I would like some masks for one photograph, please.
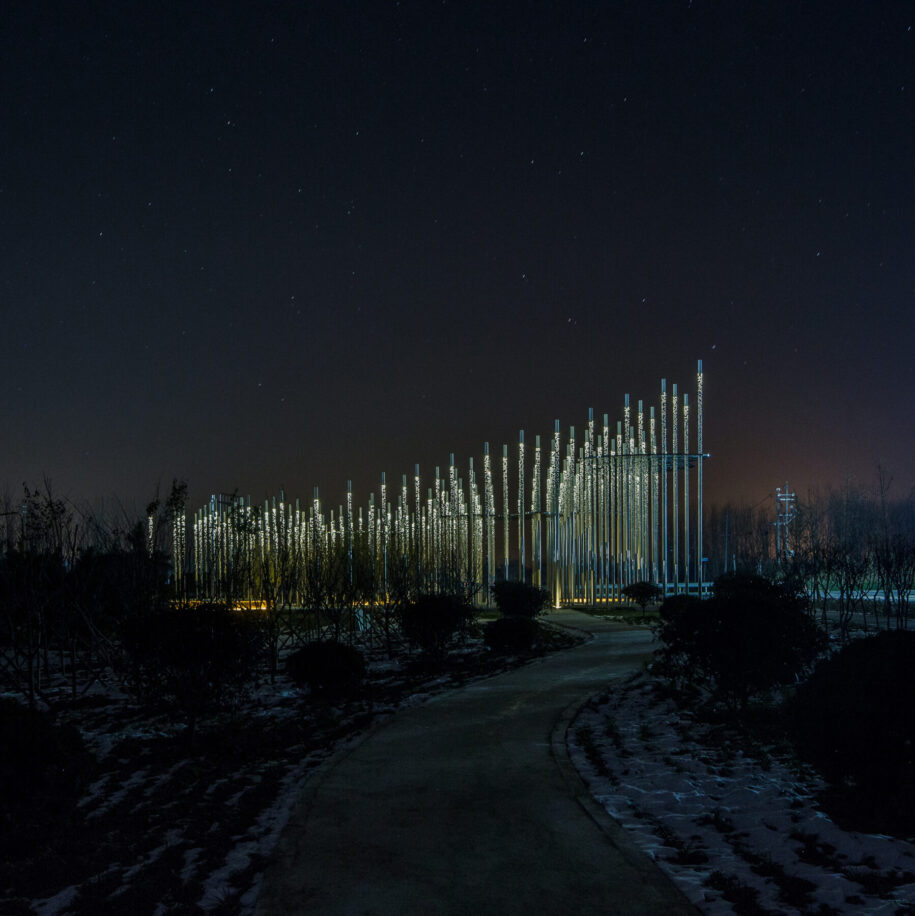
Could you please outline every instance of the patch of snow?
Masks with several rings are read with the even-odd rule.
[[[72,902],[76,896],[79,889],[75,884],[62,890],[53,896],[42,900],[34,900],[31,904],[33,910],[36,916],[56,916],[64,911]]]
[[[101,805],[87,815],[87,820],[97,817],[105,812],[111,807],[120,803],[127,796],[128,792],[142,784],[144,781],[148,772],[148,768],[141,768],[133,773],[129,779],[121,784],[121,788],[109,795]]]
[[[900,839],[842,830],[815,806],[816,793],[823,785],[812,772],[800,772],[773,757],[767,769],[737,749],[702,744],[710,729],[694,722],[688,713],[681,714],[671,700],[658,700],[647,680],[617,684],[600,700],[593,699],[582,708],[568,732],[569,756],[601,805],[676,882],[687,897],[706,914],[732,913],[732,904],[725,899],[721,880],[749,889],[759,907],[797,915],[818,904],[881,916],[915,904],[915,881],[897,886],[882,897],[866,891],[867,879],[894,874],[899,882],[915,871],[915,846]],[[811,882],[809,897],[784,889],[800,880]],[[591,748],[590,760],[576,735],[585,728]],[[596,752],[604,767],[593,764]]]
[[[182,882],[186,884],[191,880],[196,870],[196,862],[203,850],[202,847],[195,847],[184,852],[184,866],[180,874]]]

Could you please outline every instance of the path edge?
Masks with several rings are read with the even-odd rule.
[[[624,827],[610,815],[591,793],[587,785],[570,758],[567,743],[568,731],[581,709],[594,694],[589,694],[568,705],[560,714],[550,734],[550,748],[552,757],[576,802],[602,832],[608,841],[640,876],[645,883],[667,885],[683,903],[683,913],[701,914],[701,910],[690,900],[669,874],[628,836]]]

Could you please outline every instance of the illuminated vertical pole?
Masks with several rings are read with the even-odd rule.
[[[494,491],[489,443],[488,441],[484,443],[484,504],[486,547],[486,592],[485,601],[488,606],[491,599],[491,588],[495,580],[495,518]]]
[[[588,430],[585,446],[586,461],[583,468],[586,493],[586,527],[585,536],[587,543],[587,601],[590,606],[595,605],[596,565],[596,528],[595,523],[596,473],[595,430],[594,411],[593,407],[589,407],[588,414]]]
[[[467,518],[467,525],[468,537],[467,556],[468,580],[475,583],[479,581],[476,575],[476,525],[474,508],[476,484],[472,455],[468,464]]]
[[[518,457],[518,544],[519,548],[518,573],[518,581],[523,583],[526,579],[525,563],[526,559],[526,535],[525,512],[525,468],[524,429],[519,431]]]
[[[406,564],[409,551],[409,535],[410,531],[408,486],[406,474],[402,474],[402,482],[400,498],[399,511],[400,516],[399,525],[400,548],[399,553],[402,569]]]
[[[622,429],[624,457],[623,461],[624,473],[623,489],[624,561],[624,574],[622,582],[624,586],[631,584],[632,530],[631,480],[632,468],[630,444],[631,440],[631,418],[630,397],[627,392],[624,397],[624,413]]]
[[[388,591],[388,567],[387,563],[388,553],[388,507],[386,481],[386,473],[382,471],[380,487],[380,509],[379,513],[380,519],[381,562],[382,578],[382,600],[387,603]]]
[[[703,375],[702,360],[699,360],[697,370],[697,414],[696,418],[697,430],[697,451],[698,455],[697,478],[697,576],[699,597],[702,598],[704,574],[703,549],[703,463],[704,459],[703,446]]]
[[[369,494],[369,499],[367,509],[367,534],[369,553],[371,560],[373,591],[374,591],[373,600],[377,599],[378,595],[378,586],[377,567],[378,545],[375,505],[375,495],[373,492]]]
[[[483,511],[472,458],[470,456],[469,461],[470,491],[469,520],[471,535],[472,582],[475,594],[480,590],[484,583],[483,574],[483,545],[484,541],[483,528]]]
[[[624,543],[623,530],[624,495],[624,469],[622,423],[618,420],[616,425],[614,473],[613,478],[615,509],[614,513],[615,549],[615,596],[617,600],[621,600],[621,590],[624,584],[623,574]]]
[[[650,405],[649,425],[650,445],[651,456],[650,461],[651,495],[651,555],[652,559],[651,574],[651,581],[656,584],[659,579],[658,549],[659,527],[659,494],[658,490],[659,480],[657,450],[657,436],[655,410],[654,405]]]
[[[202,510],[195,510],[192,528],[192,538],[194,554],[194,574],[195,596],[198,600],[202,598],[200,588],[203,580],[202,567],[202,556],[203,558],[202,543]]]
[[[635,437],[635,427],[631,424],[628,429],[627,450],[628,457],[627,462],[628,467],[627,482],[627,509],[628,537],[629,547],[627,555],[627,579],[628,583],[636,582],[636,569],[638,558],[637,539],[638,517],[637,484],[637,470],[638,466],[637,445]]]
[[[578,456],[575,466],[575,505],[576,517],[575,534],[576,556],[577,560],[576,571],[578,586],[576,590],[576,597],[581,601],[587,601],[588,587],[588,565],[586,529],[587,519],[587,508],[585,444],[578,448]],[[587,442],[587,434],[582,441]]]
[[[578,598],[578,590],[577,567],[578,559],[576,534],[578,519],[576,502],[577,492],[575,426],[570,427],[567,457],[566,516],[564,527],[564,534],[567,546],[567,555],[566,564],[568,575],[568,588],[567,593],[573,602]]]
[[[684,574],[687,594],[689,593],[691,564],[690,541],[690,513],[689,492],[690,488],[689,471],[689,406],[688,393],[683,394],[683,450],[684,454],[683,475],[683,504],[684,518],[683,522],[684,542]]]
[[[417,587],[421,588],[424,575],[424,564],[423,560],[424,538],[421,491],[420,467],[417,462],[414,466],[414,512],[415,516],[413,538],[413,548],[415,552],[415,573],[417,580]]]
[[[434,520],[433,529],[434,565],[437,591],[441,589],[443,571],[443,549],[442,542],[443,534],[442,527],[443,498],[440,471],[440,466],[435,466],[434,493]]]
[[[669,463],[667,429],[667,402],[666,379],[661,379],[660,407],[661,417],[661,447],[662,465],[660,470],[661,478],[661,502],[662,540],[661,561],[664,596],[667,596],[668,578],[668,495],[667,487]]]
[[[674,589],[675,593],[679,593],[680,580],[679,575],[679,504],[678,483],[680,463],[680,457],[678,446],[679,402],[677,384],[673,384],[672,397],[672,449],[674,461],[672,479],[673,527],[673,567]]]
[[[460,566],[460,544],[459,537],[460,505],[458,497],[458,485],[457,472],[454,453],[450,453],[449,458],[449,551],[447,559],[451,586],[454,587],[454,581],[459,572]]]
[[[467,557],[467,512],[463,486],[463,478],[457,476],[457,484],[454,509],[455,529],[455,558],[454,567],[458,581],[465,581],[469,576],[466,563]],[[455,474],[457,470],[455,466]]]
[[[611,537],[609,520],[610,516],[610,488],[609,484],[610,464],[610,451],[609,418],[606,412],[603,416],[603,445],[600,465],[601,483],[601,543],[602,565],[602,595],[605,602],[610,599],[610,577]]]
[[[637,468],[638,542],[638,570],[637,579],[641,581],[648,578],[647,567],[647,556],[648,530],[646,510],[648,493],[645,467],[646,463],[645,432],[645,423],[643,402],[640,398],[637,403],[637,425],[636,448],[638,456],[636,460]]]
[[[542,535],[541,506],[541,445],[540,436],[536,434],[532,487],[531,511],[532,555],[532,573],[533,585],[538,588],[542,588],[542,554],[541,539]]]
[[[350,585],[354,580],[354,551],[353,547],[354,541],[353,506],[352,481],[348,478],[347,483],[346,508],[346,542],[347,560]]]
[[[509,551],[510,543],[508,470],[508,448],[507,444],[503,444],[503,541],[504,563],[504,577],[507,582],[509,578]]]
[[[547,508],[549,515],[548,537],[549,537],[548,551],[550,587],[553,598],[553,608],[561,607],[562,595],[560,576],[559,495],[561,480],[561,462],[560,421],[556,419],[551,444],[550,465],[548,476]]]
[[[432,488],[430,486],[427,490],[427,497],[424,521],[424,534],[423,538],[424,548],[423,564],[424,572],[424,589],[434,590],[436,566],[434,560],[434,529],[435,507]]]

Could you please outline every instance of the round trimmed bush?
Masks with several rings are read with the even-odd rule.
[[[500,652],[520,652],[529,651],[533,645],[539,633],[539,624],[531,617],[506,617],[487,623],[484,628],[484,642],[490,649]]]
[[[122,645],[128,657],[130,685],[140,701],[156,704],[163,701],[173,705],[192,725],[202,715],[229,705],[248,690],[256,677],[257,667],[263,653],[263,623],[258,611],[233,610],[222,605],[202,604],[189,607],[167,609],[129,621],[123,631]]]
[[[789,706],[791,728],[798,751],[844,794],[851,810],[865,816],[871,822],[861,829],[884,829],[890,832],[915,833],[915,632],[888,631],[853,641],[818,666],[806,682],[800,686]]]
[[[491,586],[491,592],[498,608],[505,617],[516,616],[531,618],[535,617],[549,605],[551,594],[547,591],[522,582],[505,580],[498,582]]]
[[[78,730],[72,725],[54,725],[47,714],[32,710],[11,699],[0,698],[0,785],[4,786],[0,798],[0,857],[8,861],[19,859],[33,852],[38,845],[47,841],[46,830],[59,831],[67,821],[92,771],[94,759],[87,749]]]
[[[366,672],[366,665],[363,653],[355,647],[331,640],[309,642],[286,659],[286,673],[299,686],[308,686],[314,694],[334,696],[342,696],[354,693],[362,686]]]
[[[451,641],[459,634],[466,631],[473,619],[473,608],[462,596],[447,594],[422,594],[417,600],[406,605],[400,611],[400,622],[403,633],[411,644],[419,648],[427,658],[440,659],[444,656]]]
[[[825,647],[825,637],[807,613],[804,601],[787,588],[757,576],[727,575],[716,581],[714,597],[701,601],[694,597],[678,596],[666,600],[660,610],[661,623],[657,633],[664,647],[658,653],[663,666],[689,682],[709,688],[719,697],[731,703],[745,704],[749,697],[795,681],[815,660]]]

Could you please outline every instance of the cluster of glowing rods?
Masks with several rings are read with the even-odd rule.
[[[638,401],[634,411],[627,393],[621,415],[612,430],[606,413],[599,427],[591,408],[585,427],[562,438],[559,419],[546,443],[537,435],[531,450],[522,429],[514,450],[503,444],[500,468],[485,442],[481,464],[459,471],[452,454],[445,476],[437,466],[432,484],[423,490],[419,465],[393,489],[382,472],[378,492],[370,494],[366,505],[355,510],[351,483],[347,483],[346,502],[327,512],[316,489],[308,507],[280,496],[253,507],[249,498],[216,496],[194,514],[190,534],[183,514],[171,519],[173,560],[177,585],[187,585],[192,572],[194,598],[211,600],[231,596],[247,602],[261,602],[268,587],[292,604],[306,602],[302,572],[332,559],[350,580],[368,570],[369,594],[363,589],[360,602],[386,602],[394,576],[406,570],[428,589],[457,582],[482,605],[489,602],[489,586],[501,578],[521,580],[550,591],[554,607],[575,603],[593,605],[621,600],[622,588],[639,581],[656,582],[665,593],[703,593],[702,528],[703,468],[703,370],[699,360],[693,404],[688,393],[662,379],[657,409]]]

